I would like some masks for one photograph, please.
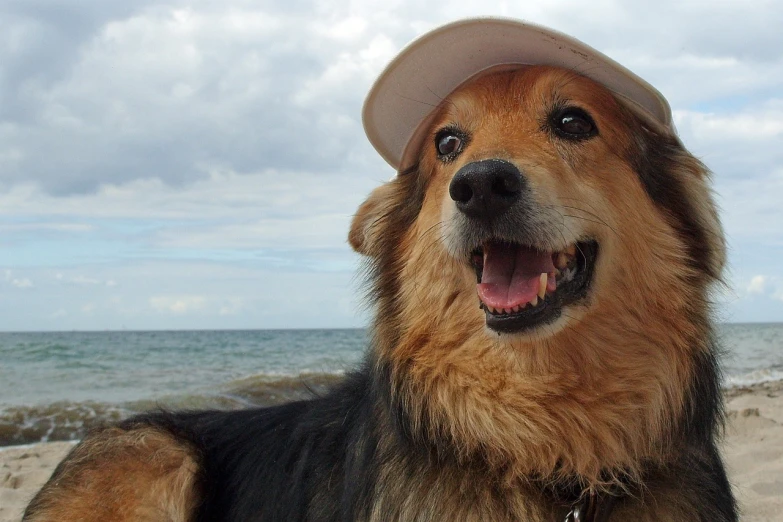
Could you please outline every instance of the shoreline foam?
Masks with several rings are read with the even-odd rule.
[[[286,402],[305,399],[326,393],[329,388],[344,378],[344,373],[315,373],[305,372],[294,376],[267,374],[256,374],[231,381],[217,388],[211,393],[196,393],[185,395],[171,395],[150,399],[135,400],[119,403],[111,403],[95,401],[59,401],[46,404],[0,406],[0,447],[42,442],[78,440],[91,428],[108,423],[117,422],[131,415],[156,409],[187,410],[220,409],[225,410],[259,406],[270,406]]]

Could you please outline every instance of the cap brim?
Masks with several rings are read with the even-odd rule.
[[[548,28],[512,19],[494,18],[474,18],[448,24],[423,35],[404,48],[382,72],[370,90],[365,101],[362,115],[365,131],[371,143],[385,160],[398,171],[409,168],[423,138],[422,126],[428,123],[435,109],[444,98],[468,79],[489,68],[505,64],[558,66],[572,70],[605,86],[635,112],[655,125],[673,131],[670,106],[662,94],[644,80],[602,53],[571,37]]]

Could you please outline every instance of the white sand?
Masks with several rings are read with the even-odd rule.
[[[724,446],[724,451],[732,484],[741,506],[741,520],[745,522],[770,522],[783,520],[783,382],[775,382],[740,390],[732,390],[729,394],[728,407],[730,414],[729,428]]]
[[[21,518],[22,511],[31,498],[50,476],[58,463],[74,445],[68,442],[53,442],[0,449],[0,522],[18,522]]]
[[[776,382],[728,392],[728,407],[730,414],[730,422],[724,449],[731,480],[742,509],[741,521],[748,522],[770,522],[783,520],[783,382]],[[0,522],[18,522],[25,505],[48,478],[57,464],[73,445],[64,441],[4,449],[0,449]]]

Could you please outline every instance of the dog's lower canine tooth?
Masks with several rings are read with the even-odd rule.
[[[534,296],[530,303],[533,307],[537,306],[538,302],[538,296]]]
[[[543,299],[546,293],[548,274],[546,273],[541,273],[539,283],[538,298],[539,298]]]

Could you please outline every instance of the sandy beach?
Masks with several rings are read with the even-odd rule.
[[[729,390],[727,394],[729,422],[724,451],[733,485],[742,509],[741,521],[750,522],[770,522],[779,520],[783,511],[783,381],[779,381]],[[18,522],[25,505],[48,478],[57,464],[73,445],[66,442],[53,442],[18,447],[0,448],[0,522]]]

